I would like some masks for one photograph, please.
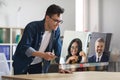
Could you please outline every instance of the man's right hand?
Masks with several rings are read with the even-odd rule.
[[[70,74],[73,73],[73,72],[69,70],[59,69],[59,73],[66,73]]]
[[[56,58],[58,56],[55,56],[55,54],[51,52],[46,52],[43,54],[43,58],[46,60],[52,60]]]
[[[55,56],[55,54],[51,52],[41,52],[37,51],[35,52],[31,55],[43,58],[46,60],[49,60],[47,61],[55,59],[57,56]]]

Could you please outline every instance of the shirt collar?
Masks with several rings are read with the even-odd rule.
[[[102,52],[101,54],[98,58],[98,53],[96,53],[96,62],[99,57],[99,61],[101,61],[101,58],[103,54]]]

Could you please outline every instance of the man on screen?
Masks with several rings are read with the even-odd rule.
[[[107,53],[104,52],[105,44],[105,42],[103,38],[98,38],[95,42],[95,54],[92,56],[88,58],[88,62],[92,62],[90,63],[95,62],[108,62],[109,61],[109,57]],[[94,69],[97,70],[99,69]],[[103,69],[102,68],[102,70],[103,70]]]

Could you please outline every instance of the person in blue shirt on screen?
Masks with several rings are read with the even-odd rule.
[[[59,59],[61,51],[61,45],[60,32],[59,23],[60,25],[63,21],[62,20],[62,14],[64,13],[64,9],[57,5],[53,4],[49,6],[46,11],[45,18],[43,20],[39,21],[34,21],[28,24],[27,25],[24,30],[22,37],[17,47],[14,55],[13,56],[13,64],[14,74],[25,74],[30,73],[28,74],[42,73],[46,73],[48,70],[50,63],[51,60],[56,59],[57,62],[59,62]],[[53,52],[54,49],[54,54]]]

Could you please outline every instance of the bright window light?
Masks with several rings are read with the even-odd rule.
[[[78,31],[83,31],[83,17],[84,19],[83,14],[83,0],[76,0],[76,26],[75,30]]]

